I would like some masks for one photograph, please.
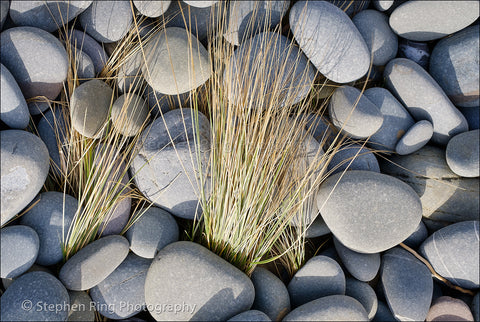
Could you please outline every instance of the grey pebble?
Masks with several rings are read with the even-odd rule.
[[[171,3],[171,0],[148,1],[137,0],[133,0],[133,2],[136,8],[142,15],[153,18],[159,17],[166,12],[169,7]]]
[[[369,149],[358,144],[350,144],[340,148],[333,156],[328,164],[327,169],[329,171],[333,174],[345,171],[346,170],[364,170],[369,171],[380,172],[380,168],[377,160],[375,156]]]
[[[74,60],[75,58],[75,64],[77,75],[77,79],[79,80],[80,84],[91,79],[95,77],[95,67],[92,60],[86,53],[81,50],[79,50],[75,52]]]
[[[134,136],[140,132],[142,128],[147,125],[149,116],[148,106],[144,99],[133,93],[128,93],[117,98],[113,104],[111,111],[112,122],[115,129],[123,135],[129,137]]]
[[[382,301],[378,301],[378,304],[377,311],[372,321],[381,322],[394,322],[398,320],[393,316],[393,315],[390,310],[390,309],[387,304]]]
[[[49,100],[42,98],[37,99],[39,100],[31,101],[27,104],[30,115],[38,115],[46,113],[46,111],[54,104],[52,103],[51,105],[50,100]]]
[[[364,254],[353,251],[349,249],[339,242],[337,238],[333,238],[335,248],[337,253],[348,272],[354,277],[358,280],[364,282],[368,282],[374,279],[377,274],[379,270],[381,261],[379,253],[368,254]]]
[[[328,227],[322,217],[320,213],[319,215],[317,215],[313,222],[308,227],[305,233],[305,237],[308,238],[313,238],[323,236],[328,234],[331,233],[330,229]]]
[[[474,178],[480,176],[479,153],[480,155],[480,129],[464,132],[456,135],[448,142],[446,150],[446,161],[451,170],[456,174],[460,176]]]
[[[402,38],[399,39],[398,55],[399,58],[406,58],[411,60],[418,64],[427,71],[428,68],[431,54],[430,53],[430,48],[426,42],[419,42]]]
[[[258,321],[272,321],[266,314],[260,311],[256,310],[249,310],[236,315],[226,321],[230,322],[234,322],[251,321],[251,322]]]
[[[26,272],[33,264],[38,256],[39,248],[39,238],[37,233],[30,227],[22,225],[13,225],[5,227],[0,230],[1,252],[0,250],[1,266],[1,278],[14,278]]]
[[[108,56],[104,49],[97,41],[84,32],[76,29],[68,32],[67,36],[66,36],[68,40],[72,45],[81,50],[90,57],[94,65],[96,74],[100,73],[103,68],[106,64],[108,60]]]
[[[95,322],[95,309],[92,301],[90,297],[86,292],[82,291],[68,291],[69,296],[70,300],[70,309],[68,313],[68,317],[67,321],[75,322],[76,321]]]
[[[426,321],[446,321],[444,320],[453,321],[475,321],[471,311],[468,305],[463,301],[461,299],[453,298],[449,296],[443,296],[434,300],[426,318]]]
[[[201,8],[205,8],[210,7],[217,3],[220,0],[183,0],[183,2],[187,3],[189,6]]]
[[[421,220],[420,222],[416,229],[408,238],[403,241],[403,243],[411,248],[415,249],[419,247],[422,243],[428,236],[428,231],[425,224]]]
[[[0,29],[1,31],[8,15],[10,3],[10,1],[0,1]]]
[[[368,319],[371,320],[373,319],[377,312],[378,304],[377,296],[375,292],[372,287],[368,284],[364,282],[358,280],[354,278],[346,278],[346,290],[345,295],[349,296],[359,301],[364,307],[368,315]]]
[[[370,0],[351,1],[349,0],[326,0],[329,2],[333,4],[339,8],[343,11],[350,17],[351,17],[359,13],[369,7],[370,3]]]
[[[15,79],[8,69],[1,63],[1,77],[0,81],[1,87],[0,119],[11,128],[18,129],[25,129],[28,125],[30,118],[28,107],[22,92]]]
[[[478,290],[477,292],[473,299],[472,304],[472,312],[474,316],[474,321],[480,321],[480,293]]]
[[[421,120],[414,124],[400,139],[397,144],[395,148],[395,152],[400,155],[405,155],[410,154],[419,150],[429,142],[432,137],[434,129],[432,123],[426,120]]]
[[[372,0],[372,2],[375,8],[376,9],[380,11],[385,11],[391,8],[395,0]]]
[[[470,107],[462,107],[458,107],[459,110],[464,116],[467,119],[469,130],[475,130],[480,128],[480,106]]]

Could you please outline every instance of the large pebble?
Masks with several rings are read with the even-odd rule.
[[[334,154],[327,167],[328,171],[332,171],[332,174],[345,171],[346,170],[364,170],[369,171],[380,172],[380,168],[377,160],[374,154],[368,149],[357,144],[352,144],[341,148]]]
[[[433,126],[429,121],[425,120],[421,120],[413,125],[400,139],[397,143],[395,148],[395,152],[400,155],[405,155],[410,154],[419,150],[429,142],[432,137],[434,131]]]
[[[31,272],[20,277],[7,289],[0,299],[0,304],[1,308],[0,317],[1,321],[67,321],[68,313],[69,296],[67,291],[60,281],[51,274],[43,272]]]
[[[401,242],[414,232],[421,219],[422,207],[419,197],[412,188],[403,182],[393,177],[379,173],[368,171],[353,170],[343,173],[338,173],[326,179],[320,187],[317,200],[320,211],[327,225],[338,240],[344,245],[352,250],[362,253],[377,253],[388,249]]]
[[[399,42],[398,53],[398,58],[406,58],[412,60],[426,70],[428,69],[430,57],[430,49],[427,42],[419,42],[406,39],[400,38]]]
[[[402,4],[393,11],[390,17],[389,23],[393,30],[400,36],[407,39],[417,41],[428,41],[438,39],[458,31],[466,27],[476,20],[479,16],[480,5],[478,1],[441,1],[439,2],[414,0],[416,1],[408,1]]]
[[[429,322],[432,321],[475,321],[471,311],[467,304],[461,300],[447,296],[443,296],[434,300],[425,320]]]
[[[0,182],[1,190],[1,224],[3,226],[8,221],[16,215],[26,206],[31,202],[43,186],[47,177],[49,169],[49,154],[46,146],[40,138],[29,132],[18,130],[7,130],[0,132],[0,142],[1,178]]]
[[[137,0],[133,0],[133,2],[136,8],[142,15],[153,18],[159,17],[166,12],[169,7],[171,3],[171,0],[148,1]]]
[[[410,60],[402,58],[397,58],[390,61],[385,68],[384,75],[386,79],[387,86],[397,95],[412,115],[417,121],[426,119],[432,123],[434,128],[434,133],[431,141],[444,146],[452,136],[468,130],[468,125],[465,118],[451,102],[441,88],[436,82],[424,69],[414,62]]]
[[[468,221],[452,224],[435,232],[428,238],[423,243],[420,248],[421,253],[432,265],[436,272],[453,283],[465,288],[474,289],[480,287],[479,254],[478,250],[480,246],[479,237],[479,220]]]
[[[105,237],[101,238],[87,245],[70,258],[62,267],[59,273],[59,278],[66,287],[70,290],[80,291],[89,289],[97,285],[101,282],[119,266],[127,256],[129,248],[129,244],[127,239],[121,236],[115,235]]]
[[[411,254],[405,250],[400,248],[394,248],[385,253],[382,258],[381,280],[385,296],[392,313],[397,320],[404,321],[424,321],[427,315],[431,302],[433,291],[433,281],[431,273],[428,268]]]
[[[181,321],[186,320],[221,321],[230,318],[239,313],[249,310],[254,300],[255,292],[252,282],[245,274],[229,263],[202,246],[192,242],[181,241],[168,245],[158,253],[148,271],[145,284],[145,297],[147,306],[150,310],[150,314],[157,320]],[[174,306],[177,311],[171,310],[154,310],[155,305],[160,304]],[[176,309],[179,305],[183,310]]]
[[[0,34],[1,62],[14,76],[26,99],[38,96],[44,96],[52,100],[56,98],[63,88],[63,82],[67,79],[68,63],[68,59],[66,51],[59,40],[49,33],[41,29],[33,27],[15,27],[4,31]]]
[[[8,69],[1,63],[1,78],[0,80],[1,88],[0,119],[11,128],[18,129],[25,129],[27,126],[30,120],[28,107],[22,92],[15,79]]]
[[[353,278],[346,278],[346,290],[345,295],[349,296],[359,301],[364,307],[368,315],[369,320],[372,320],[375,315],[377,311],[378,303],[377,296],[375,292],[370,285],[364,282],[359,281]]]
[[[256,310],[249,310],[236,315],[228,320],[226,321],[229,322],[243,322],[247,321],[249,322],[272,321],[266,314],[260,311]]]
[[[22,225],[14,225],[3,228],[0,230],[1,250],[0,254],[1,260],[1,278],[15,278],[28,270],[33,264],[38,256],[39,248],[39,238],[37,233],[30,227]]]
[[[479,129],[462,133],[455,136],[448,142],[446,150],[446,161],[451,170],[456,174],[463,177],[479,177],[480,173],[479,159],[480,149],[480,131]]]
[[[296,40],[305,54],[322,75],[333,81],[340,83],[347,83],[358,79],[364,76],[368,71],[370,64],[370,54],[367,46],[361,34],[347,15],[342,10],[327,2],[323,1],[297,1],[290,10],[290,23],[291,29]]]
[[[143,126],[146,126],[149,115],[148,106],[144,99],[137,95],[132,93],[128,93],[120,96],[113,104],[111,112],[112,122],[115,129],[124,136],[134,136],[139,133]]]
[[[70,300],[70,309],[68,313],[68,317],[67,321],[71,321],[72,322],[76,321],[95,322],[95,307],[90,297],[86,292],[82,291],[68,291],[69,296]]]
[[[295,274],[287,287],[290,295],[291,302],[293,307],[297,307],[304,304],[319,298],[330,295],[345,295],[345,275],[340,266],[335,260],[325,256],[320,255],[312,258],[305,263]]]
[[[82,50],[86,54],[90,57],[94,65],[96,74],[100,73],[106,64],[108,60],[108,55],[99,43],[85,32],[75,29],[68,32],[66,37],[70,43],[78,49]]]
[[[334,243],[337,253],[345,267],[352,276],[361,281],[366,282],[371,281],[377,274],[380,267],[380,253],[366,254],[358,253],[349,249],[339,242],[337,238],[334,237]]]

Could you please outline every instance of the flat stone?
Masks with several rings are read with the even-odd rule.
[[[397,320],[392,314],[387,304],[386,304],[382,301],[378,301],[378,305],[376,314],[372,321],[379,322],[396,322]]]
[[[316,299],[330,295],[345,295],[345,275],[340,266],[335,260],[325,256],[320,255],[311,258],[297,271],[288,285],[287,288],[289,292],[291,301],[293,307],[297,307]]]
[[[43,186],[47,177],[49,169],[49,156],[47,148],[41,139],[35,135],[29,132],[18,130],[1,131],[0,139],[1,181],[0,179],[1,195],[1,225],[4,225],[30,203]]]
[[[403,243],[411,248],[415,249],[419,247],[422,243],[428,236],[428,232],[426,227],[422,220],[420,222],[416,229],[408,238],[403,241]]]
[[[112,107],[111,115],[114,128],[120,133],[125,136],[134,136],[140,132],[143,126],[146,126],[149,115],[148,106],[144,99],[137,95],[132,93],[122,95],[115,101]]]
[[[265,313],[272,321],[280,321],[290,310],[290,299],[288,291],[284,283],[274,274],[262,267],[257,266],[250,277],[255,289],[255,299],[251,308]]]
[[[90,297],[86,292],[82,291],[68,291],[69,296],[70,300],[70,308],[68,313],[68,317],[67,321],[71,321],[72,322],[76,321],[95,322],[95,309],[92,301]]]
[[[163,305],[176,307],[181,304],[182,310],[150,310],[150,314],[157,320],[181,321],[186,320],[220,321],[229,319],[235,315],[250,309],[254,300],[255,292],[253,284],[245,274],[229,263],[197,243],[181,241],[166,246],[158,253],[148,271],[145,284],[145,296],[147,308],[152,308],[159,303]]]
[[[404,321],[424,321],[429,310],[433,291],[433,281],[431,272],[425,265],[404,249],[398,248],[394,248],[383,254],[382,259],[381,280],[385,297],[392,313],[397,320]]]
[[[414,62],[408,59],[401,58],[397,58],[390,61],[385,68],[384,75],[387,85],[394,94],[400,99],[407,109],[417,121],[426,119],[432,123],[434,128],[434,133],[432,137],[432,142],[442,145],[446,145],[449,139],[457,134],[468,130],[468,125],[464,116],[457,110],[437,83],[424,69]]]
[[[171,95],[184,93],[194,89],[205,83],[210,76],[210,64],[208,52],[202,44],[194,36],[190,34],[184,29],[176,27],[169,27],[153,36],[145,46],[145,54],[146,60],[142,68],[143,75],[148,83],[153,89],[162,93]]]
[[[336,174],[327,178],[320,187],[317,197],[318,205],[323,218],[335,237],[345,246],[352,250],[362,253],[377,253],[393,247],[408,237],[416,228],[421,219],[422,207],[419,197],[411,187],[398,179],[387,175],[370,171],[354,170]]]
[[[480,246],[479,237],[479,220],[467,221],[452,224],[435,232],[423,242],[419,249],[421,254],[429,261],[437,273],[456,285],[470,289],[474,289],[480,287],[480,275],[478,263],[479,261],[479,255],[478,250]]]
[[[341,172],[348,170],[364,170],[369,171],[380,172],[380,168],[377,160],[375,156],[369,149],[357,144],[350,144],[340,148],[334,155],[328,164],[327,169],[329,171],[333,174]]]
[[[405,155],[413,153],[417,151],[423,147],[429,142],[433,135],[434,129],[432,123],[426,120],[421,120],[414,124],[400,139],[397,143],[395,150],[397,154],[401,155]]]
[[[378,305],[377,295],[373,289],[369,284],[365,283],[353,278],[346,278],[346,290],[345,295],[349,296],[357,300],[362,304],[366,311],[368,315],[368,319],[372,320],[376,314]]]
[[[464,29],[455,34],[450,37],[440,40],[434,48],[432,54],[430,61],[430,74],[439,84],[454,104],[458,106],[471,107],[480,105],[479,92],[479,73],[478,68],[479,54],[478,49],[480,45],[480,34],[478,24]]]
[[[169,244],[178,241],[179,235],[179,227],[173,216],[163,209],[155,207],[151,207],[146,210],[139,210],[133,217],[140,215],[140,217],[128,230],[125,235],[130,243],[130,249],[137,255],[146,258],[154,258],[157,252]]]
[[[53,100],[59,95],[63,88],[63,82],[67,79],[68,63],[68,58],[65,50],[60,41],[51,34],[41,29],[33,27],[16,27],[3,31],[0,36],[1,63],[9,70],[16,80],[24,95],[25,100],[37,96],[45,96],[49,99]]]
[[[448,142],[446,150],[446,161],[451,170],[456,174],[463,177],[479,177],[480,175],[479,159],[480,149],[480,130],[475,130],[461,133],[455,136]]]
[[[21,225],[14,225],[5,227],[0,230],[1,250],[0,254],[1,260],[1,278],[15,278],[28,270],[32,266],[36,259],[39,251],[39,238],[35,230],[27,226]]]
[[[312,301],[297,308],[288,314],[282,321],[368,321],[368,315],[361,303],[351,297],[343,295],[330,295]]]
[[[358,79],[364,76],[368,71],[370,64],[370,54],[367,46],[361,34],[347,15],[340,9],[334,5],[324,1],[297,1],[290,10],[290,26],[294,36],[300,47],[319,72],[332,81],[340,83],[347,83]],[[331,37],[340,33],[343,37]]]
[[[266,314],[260,311],[256,310],[249,310],[236,315],[228,320],[226,321],[231,322],[258,321],[272,321]]]
[[[480,106],[477,106],[473,107],[458,107],[459,110],[464,116],[467,119],[469,130],[473,130],[478,129],[480,128]]]
[[[71,44],[85,53],[90,57],[94,65],[96,74],[100,73],[103,68],[108,60],[108,55],[99,43],[85,32],[75,29],[68,32],[68,36],[66,37]]]
[[[68,309],[65,303],[69,304],[69,296],[67,291],[60,281],[52,275],[44,272],[31,272],[20,277],[7,289],[0,299],[0,305],[2,309],[0,312],[0,319],[3,321],[65,321],[68,316]]]
[[[395,0],[372,0],[372,2],[376,10],[377,9],[379,11],[385,11],[391,8],[394,3]]]
[[[171,4],[171,0],[150,1],[134,0],[133,1],[133,2],[136,8],[142,15],[153,18],[159,17],[166,12],[169,7]]]
[[[331,121],[338,129],[343,131],[351,137],[357,139],[366,138],[376,133],[382,125],[383,121],[383,115],[376,105],[375,105],[356,88],[349,86],[343,86],[336,89],[331,98],[328,108]],[[358,103],[355,102],[359,99]]]
[[[22,92],[15,79],[8,69],[2,64],[1,64],[1,80],[0,78],[1,90],[0,119],[11,128],[18,129],[24,129],[27,127],[30,120],[28,107]]]
[[[355,15],[352,20],[355,25],[364,39],[370,53],[373,53],[372,65],[383,66],[396,56],[398,47],[398,40],[396,34],[391,29],[388,22],[388,16],[376,10],[364,10]]]
[[[42,114],[42,115],[50,108],[55,104],[51,104],[49,100],[45,99],[42,99],[41,97],[37,100],[28,102],[27,104],[30,115],[38,115]]]
[[[447,1],[438,2],[422,1],[409,1],[402,4],[394,10],[391,14],[389,22],[395,33],[404,38],[416,41],[428,41],[438,39],[456,32],[466,27],[476,20],[479,16],[480,7],[478,1],[457,1],[453,2]]]
[[[67,240],[67,234],[74,217],[78,209],[78,200],[69,195],[54,191],[40,193],[38,197],[33,200],[32,204],[38,201],[30,210],[21,217],[20,223],[34,229],[38,234],[40,245],[38,256],[36,262],[41,265],[48,266],[58,263],[63,259],[62,243]]]
[[[423,217],[432,220],[437,221],[456,222],[470,220],[477,220],[480,211],[479,206],[479,195],[480,191],[478,178],[462,178],[451,171],[445,159],[445,150],[433,146],[427,145],[413,154],[402,156],[395,155],[388,158],[388,160],[381,160],[380,165],[382,173],[388,174],[398,178],[410,185],[419,196],[422,204]]]
[[[426,317],[426,321],[475,321],[471,311],[467,304],[461,300],[447,296],[442,296],[434,301]]]
[[[129,248],[129,244],[127,239],[118,235],[111,235],[99,239],[82,248],[65,263],[60,270],[59,274],[59,278],[66,287],[70,290],[79,291],[89,289],[99,284],[119,266],[127,256]]]
[[[380,267],[380,253],[368,254],[364,254],[353,251],[349,249],[339,242],[337,238],[334,237],[334,243],[337,253],[345,267],[351,275],[360,281],[365,282],[371,281],[377,274]]]
[[[428,69],[430,57],[431,56],[430,52],[430,48],[426,42],[419,42],[402,38],[399,39],[398,55],[399,58],[406,58],[412,60],[426,70]]]

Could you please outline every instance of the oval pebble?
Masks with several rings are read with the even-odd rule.
[[[459,299],[453,298],[449,296],[442,296],[433,301],[432,305],[427,315],[426,320],[427,322],[434,321],[475,321],[471,311],[467,304]]]
[[[426,42],[418,42],[402,38],[399,39],[398,55],[399,58],[406,58],[411,60],[418,64],[423,68],[424,68],[426,71],[429,65],[430,55],[430,48]]]
[[[455,136],[448,142],[446,150],[446,160],[449,167],[455,174],[464,177],[479,177],[480,175],[479,157],[480,151],[480,131],[479,129],[462,133]]]
[[[272,321],[266,314],[260,311],[256,310],[250,310],[241,313],[227,320],[227,322],[232,322],[259,321]]]
[[[67,321],[71,321],[72,322],[76,321],[95,322],[95,308],[93,303],[90,297],[86,292],[82,291],[68,291],[69,296],[70,300],[70,309],[68,313],[68,317]]]
[[[133,0],[133,2],[136,8],[142,15],[153,18],[159,17],[166,12],[169,7],[171,3],[171,0],[148,1],[137,0]]]
[[[142,97],[132,93],[128,93],[120,96],[113,104],[111,114],[113,125],[118,132],[125,136],[134,136],[139,133],[143,126],[145,126],[149,117],[148,105]]]
[[[342,147],[334,154],[332,158],[328,164],[327,169],[329,171],[333,174],[347,170],[364,170],[369,171],[380,172],[380,168],[377,160],[374,154],[368,149],[357,144],[349,144],[348,146]]]
[[[429,121],[425,120],[421,120],[413,125],[400,139],[397,143],[395,150],[397,154],[401,155],[405,155],[413,153],[419,150],[429,142],[432,137],[434,131],[433,126]]]
[[[346,278],[346,290],[345,295],[349,296],[357,300],[362,304],[366,311],[368,315],[369,320],[372,320],[377,312],[378,302],[376,293],[370,285],[364,282],[359,281],[353,278]]]
[[[360,281],[367,282],[371,281],[377,274],[380,267],[381,262],[379,253],[370,254],[366,254],[358,253],[349,249],[339,242],[337,238],[334,237],[334,243],[337,253],[345,267],[351,275]]]
[[[73,29],[67,33],[66,39],[74,46],[78,49],[82,50],[86,54],[90,57],[94,65],[96,74],[100,73],[106,64],[108,60],[108,55],[99,43],[94,39],[84,32],[76,29]]]
[[[0,82],[1,88],[0,119],[11,128],[18,129],[25,129],[28,125],[30,118],[29,110],[22,92],[15,79],[8,69],[1,63],[1,77]]]
[[[38,256],[39,248],[39,238],[37,232],[30,227],[22,225],[15,225],[11,226],[5,227],[0,230],[1,250],[0,254],[1,260],[1,278],[15,278],[28,270],[33,264]]]

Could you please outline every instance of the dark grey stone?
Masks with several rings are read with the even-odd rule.
[[[420,252],[431,264],[437,273],[456,285],[470,289],[474,289],[480,287],[479,254],[478,250],[480,246],[479,237],[479,220],[467,221],[452,224],[435,232],[423,242],[420,248]]]
[[[480,177],[479,159],[480,149],[480,129],[464,132],[456,135],[448,142],[446,150],[446,161],[451,170],[456,174],[463,177]]]
[[[480,128],[480,106],[477,106],[473,107],[458,107],[459,110],[464,116],[467,119],[469,130],[473,130],[478,129]]]
[[[372,2],[376,10],[377,9],[379,11],[385,11],[391,8],[395,0],[372,0]]]
[[[99,239],[87,245],[70,258],[62,267],[59,273],[59,278],[66,287],[70,290],[79,291],[89,289],[99,284],[119,266],[127,256],[129,248],[129,244],[127,239],[118,235],[111,235]]]
[[[449,296],[443,296],[433,301],[433,302],[431,307],[426,318],[426,321],[475,321],[471,311],[468,305],[463,301],[459,299],[453,298]]]
[[[40,98],[37,100],[28,102],[27,104],[30,115],[38,115],[42,114],[43,115],[54,103],[50,104],[49,100],[48,100]]]
[[[63,82],[67,79],[68,63],[68,59],[66,51],[59,40],[49,33],[41,29],[33,27],[16,27],[3,31],[0,35],[1,63],[6,66],[16,80],[24,95],[25,100],[37,96],[44,96],[52,100],[56,98],[63,88]]]
[[[406,58],[412,60],[426,70],[429,66],[430,54],[430,50],[428,44],[425,42],[418,42],[411,40],[400,38],[399,42],[398,55],[399,58]]]
[[[359,281],[353,278],[346,278],[346,290],[345,295],[349,296],[357,300],[362,304],[366,311],[368,315],[368,319],[372,320],[376,314],[378,305],[378,301],[375,292],[372,287],[368,284],[364,282]]]
[[[253,284],[245,274],[229,263],[197,243],[182,241],[168,245],[158,253],[148,271],[145,284],[145,297],[147,306],[150,310],[150,314],[157,320],[195,320],[222,321],[242,312],[249,310],[254,300],[255,292]],[[174,306],[173,310],[152,310],[159,303]],[[176,308],[181,305],[181,310]]]
[[[112,107],[111,113],[112,121],[114,128],[124,136],[134,136],[140,132],[142,128],[146,126],[149,116],[148,106],[144,99],[133,93],[125,94],[117,98]]]
[[[342,147],[336,152],[327,166],[327,170],[333,174],[347,170],[364,170],[369,171],[380,172],[380,168],[377,160],[375,156],[369,149],[357,144],[349,144],[349,145]]]
[[[43,272],[31,272],[20,277],[7,289],[0,299],[0,305],[2,309],[0,313],[0,319],[3,321],[63,321],[67,320],[68,312],[67,304],[69,303],[69,296],[67,291],[60,281],[50,274]]]
[[[94,305],[90,297],[86,292],[82,291],[68,291],[69,296],[70,300],[70,309],[68,313],[68,317],[67,321],[76,322],[76,321],[95,322],[95,310]]]
[[[4,289],[6,289],[11,286],[12,283],[19,277],[31,272],[40,271],[48,273],[53,275],[53,272],[49,269],[45,267],[35,264],[33,264],[25,273],[21,273],[23,274],[15,278],[3,278],[1,279]]]
[[[326,0],[329,2],[333,4],[339,8],[343,11],[350,17],[351,17],[359,13],[367,8],[368,8],[369,4],[370,4],[370,0],[351,1],[352,0]]]
[[[420,222],[416,229],[408,238],[403,241],[403,243],[411,248],[415,249],[419,247],[424,240],[428,237],[428,232],[426,227],[422,220]]]
[[[390,310],[387,304],[386,304],[382,301],[378,301],[378,304],[377,311],[372,321],[381,322],[396,322],[397,320],[393,315]]]
[[[327,145],[331,143],[332,138],[334,137],[332,127],[330,127],[330,123],[326,117],[322,115],[310,114],[303,115],[307,120],[306,130],[320,143],[325,152],[326,148],[327,150]]]
[[[3,26],[8,15],[10,3],[10,1],[0,1],[0,30],[4,29],[3,28]]]
[[[226,321],[230,322],[255,321],[272,321],[266,314],[260,311],[256,310],[249,310],[236,315]]]
[[[377,274],[380,267],[380,253],[364,254],[353,251],[349,249],[339,242],[337,238],[334,237],[334,243],[337,253],[345,267],[352,276],[359,280],[363,282],[367,282],[372,280]]]
[[[319,214],[307,229],[305,233],[305,237],[308,238],[313,238],[323,236],[328,234],[332,232],[330,230],[328,227],[322,217],[321,214]]]
[[[133,0],[133,2],[136,8],[142,15],[153,18],[159,17],[166,12],[169,7],[171,3],[171,0],[149,1]]]
[[[22,225],[14,225],[5,227],[0,230],[0,242],[1,250],[0,255],[1,261],[1,278],[15,278],[28,270],[33,264],[38,256],[39,248],[39,238],[36,232],[30,227]]]
[[[0,132],[0,142],[1,178],[0,182],[1,190],[1,225],[4,225],[30,203],[43,186],[47,177],[49,169],[49,156],[47,148],[41,139],[35,135],[29,132],[18,130],[7,130]]]
[[[348,16],[340,9],[334,5],[324,1],[297,1],[290,10],[290,26],[294,36],[300,47],[319,72],[332,81],[340,83],[347,83],[358,79],[364,76],[368,71],[370,64],[370,56],[368,48],[363,38],[358,30]],[[338,34],[343,36],[339,37],[331,37]]]
[[[397,154],[401,155],[405,155],[413,153],[417,151],[423,147],[429,142],[432,137],[434,129],[432,123],[426,120],[421,120],[414,124],[400,139],[397,143],[395,150]]]
[[[108,55],[99,43],[85,32],[75,29],[73,31],[69,31],[67,39],[71,42],[70,43],[78,49],[80,49],[90,57],[94,65],[96,74],[100,73],[103,68],[108,60]]]
[[[8,69],[1,63],[1,78],[0,80],[1,88],[0,119],[11,128],[18,129],[25,129],[28,125],[30,118],[28,107],[22,92],[15,79]]]
[[[163,94],[157,91],[153,90],[153,88],[147,84],[143,94],[143,96],[149,107],[152,118],[158,118],[162,113],[166,113],[171,110],[183,107],[188,107],[190,99],[191,92],[187,92],[182,94],[176,95],[169,95]]]
[[[474,316],[474,321],[480,321],[480,292],[477,292],[473,299],[472,304],[472,312]]]

